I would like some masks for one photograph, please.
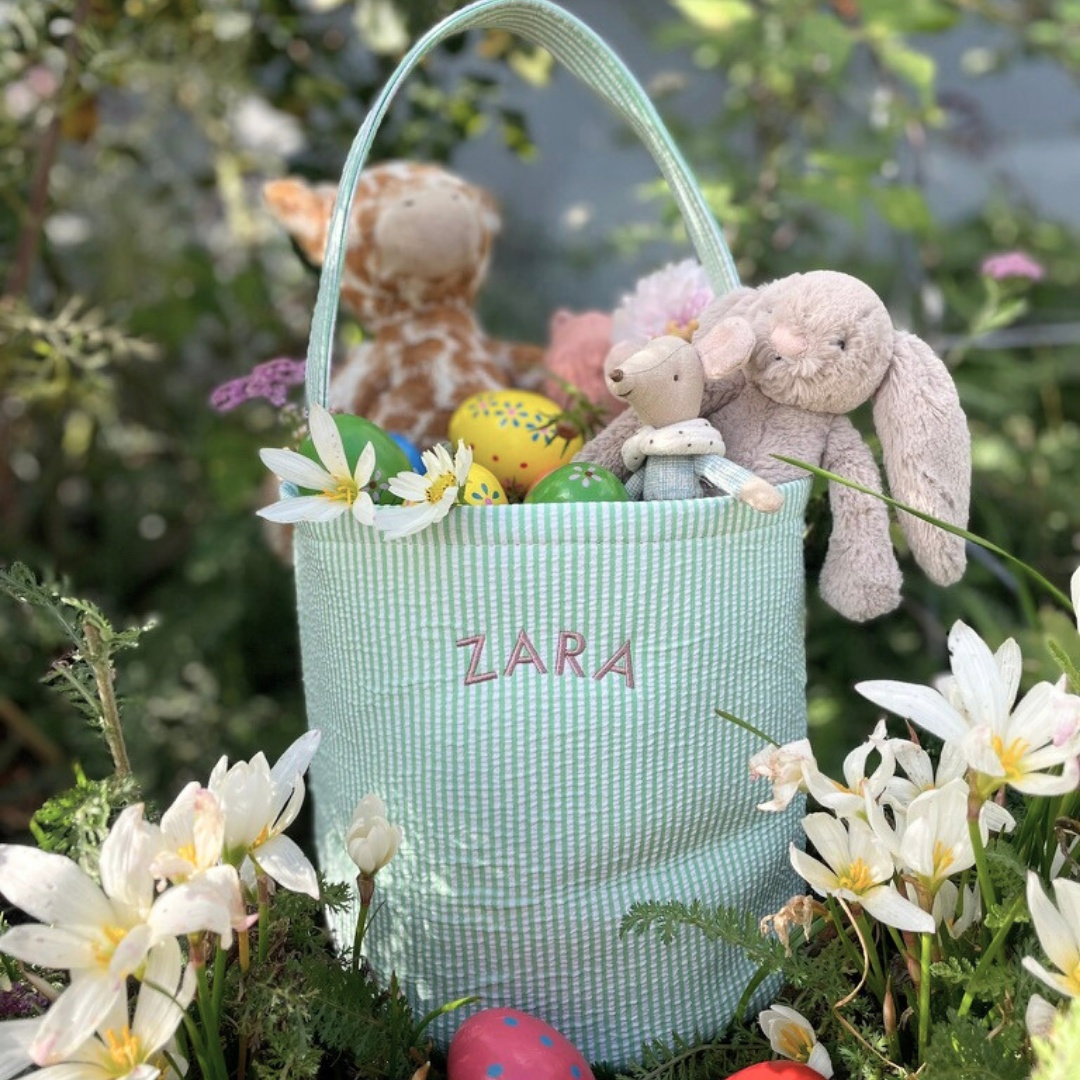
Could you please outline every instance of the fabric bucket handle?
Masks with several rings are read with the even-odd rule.
[[[344,165],[330,223],[307,354],[306,392],[308,401],[327,404],[334,332],[347,238],[349,213],[356,186],[378,129],[402,82],[428,53],[452,35],[476,28],[504,29],[548,50],[624,119],[647,147],[672,191],[694,248],[718,296],[739,286],[735,265],[718,223],[708,207],[692,173],[642,87],[608,45],[583,22],[548,0],[479,0],[444,19],[419,39],[400,62],[370,109],[353,142]]]

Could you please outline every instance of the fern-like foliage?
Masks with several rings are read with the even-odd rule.
[[[1026,1051],[1024,1024],[1019,1020],[992,1028],[987,1019],[968,1016],[960,1017],[955,1010],[949,1010],[947,1017],[933,1027],[929,1049],[919,1080],[1026,1080],[1030,1072]],[[1074,1058],[1072,1070],[1062,1075],[1072,1077],[1076,1075]]]
[[[31,819],[30,829],[40,849],[70,858],[97,881],[100,847],[108,833],[110,823],[120,810],[138,801],[140,789],[131,775],[114,776],[104,780],[88,780],[80,767],[75,765],[76,785],[46,801]]]
[[[420,1042],[410,1008],[393,980],[388,989],[381,989],[364,969],[355,974],[336,954],[323,925],[321,906],[308,896],[282,892],[273,897],[265,959],[253,964],[244,974],[234,962],[228,970],[224,999],[228,1009],[227,1024],[237,1045],[248,1055],[247,1075],[265,1080],[287,1076],[296,1080],[311,1080],[320,1075],[338,1074],[362,1080],[408,1080],[428,1056]],[[324,886],[324,898],[330,907],[339,907],[347,901],[347,886]]]
[[[43,681],[69,701],[103,735],[120,776],[130,773],[120,722],[120,703],[114,691],[115,674],[114,657],[118,652],[136,647],[145,627],[116,630],[99,607],[88,600],[63,595],[57,587],[39,580],[29,568],[20,563],[0,568],[0,592],[45,614],[59,629],[72,648],[53,664]]]
[[[688,903],[677,901],[652,901],[635,903],[623,918],[620,928],[620,935],[656,933],[665,944],[670,944],[684,929],[692,929],[705,935],[708,940],[714,942],[722,941],[741,948],[751,961],[771,973],[783,969],[785,958],[784,949],[778,941],[762,935],[758,920],[750,913],[734,908],[719,907],[709,908],[697,899]]]

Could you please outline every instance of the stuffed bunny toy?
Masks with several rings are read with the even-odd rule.
[[[706,386],[701,413],[722,432],[730,459],[775,484],[806,474],[772,457],[778,453],[823,467],[878,492],[881,476],[869,448],[845,414],[870,400],[891,492],[896,499],[953,525],[967,526],[970,490],[970,437],[954,384],[943,362],[916,336],[896,330],[881,299],[855,277],[827,270],[789,276],[756,289],[740,288],[713,301],[703,313],[693,340],[715,381]],[[818,585],[825,601],[847,617],[861,622],[893,610],[900,602],[901,575],[891,543],[887,507],[879,501],[836,483],[828,486],[834,527]],[[947,586],[961,578],[966,564],[963,539],[901,512],[899,520],[915,560],[935,583]],[[620,448],[637,424],[632,414],[619,418],[579,452],[578,458],[626,474]]]
[[[446,437],[449,418],[461,401],[475,393],[508,387],[540,387],[545,377],[540,347],[495,340],[484,333],[472,308],[486,274],[492,243],[501,223],[492,196],[435,164],[397,161],[372,166],[361,175],[353,201],[341,299],[366,332],[366,341],[336,370],[330,389],[330,405],[362,416],[425,447]],[[263,192],[270,213],[281,222],[310,261],[320,266],[337,189],[330,185],[311,186],[295,177],[268,182]]]
[[[621,447],[622,462],[630,472],[625,486],[632,500],[697,498],[703,495],[703,481],[731,494],[762,512],[777,512],[784,497],[772,485],[726,459],[724,441],[716,427],[699,416],[707,371],[699,351],[685,339],[671,334],[654,338],[643,347],[624,342],[610,350],[604,369],[609,392],[630,407],[643,424]]]

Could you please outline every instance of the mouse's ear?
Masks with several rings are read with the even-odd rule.
[[[311,186],[296,178],[285,178],[267,182],[263,188],[263,197],[270,212],[284,227],[300,248],[304,256],[315,266],[321,266],[324,258],[328,225],[336,197],[336,188],[329,185]]]
[[[705,377],[709,380],[719,380],[739,370],[751,357],[757,339],[748,320],[740,316],[727,316],[701,335],[694,336],[693,343],[701,358]]]
[[[891,493],[896,499],[945,522],[965,529],[968,522],[971,476],[970,434],[954,383],[948,369],[928,345],[912,334],[896,331],[890,365],[873,399],[874,424],[880,439]],[[897,516],[916,560],[933,582],[944,585],[958,581],[964,571],[966,559],[964,539],[902,512]]]

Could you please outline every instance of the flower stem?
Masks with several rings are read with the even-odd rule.
[[[197,1001],[205,1039],[203,1048],[206,1062],[203,1072],[205,1080],[228,1080],[228,1071],[224,1058],[220,1037],[220,1016],[213,1010],[213,996],[208,982],[205,964],[199,964],[196,969],[198,990]]]
[[[981,892],[983,897],[984,917],[998,903],[986,857],[986,851],[982,841],[979,825],[979,808],[974,808],[974,812],[969,807],[968,822],[968,827],[975,858],[977,873]]]
[[[920,1064],[925,1061],[929,1044],[930,1018],[930,997],[931,981],[930,968],[931,960],[932,934],[925,933],[920,935],[921,940],[920,961],[920,980],[918,1000],[919,1008],[918,1031],[918,1051]]]
[[[215,953],[212,991],[213,995],[212,1000],[213,1013],[216,1025],[216,1034],[220,1029],[221,1009],[224,995],[227,953],[218,940]]]
[[[368,921],[370,909],[375,887],[375,881],[374,876],[359,874],[356,880],[360,898],[360,910],[358,916],[352,955],[352,972],[356,975],[359,971],[362,945]]]
[[[856,920],[858,927],[861,932],[863,946],[867,952],[873,976],[872,984],[878,988],[874,991],[879,1001],[883,1001],[886,982],[878,953],[871,930],[867,922],[865,912],[860,912]]]
[[[258,948],[257,955],[260,965],[266,962],[269,948],[269,888],[267,878],[265,874],[260,873],[257,880],[258,898]]]
[[[102,729],[108,747],[114,763],[115,772],[118,777],[128,777],[132,771],[126,749],[117,702],[113,685],[113,670],[108,649],[98,628],[88,619],[82,627],[86,649],[85,659],[93,671],[100,704]]]
[[[1004,945],[1007,935],[1026,900],[1025,894],[1021,893],[1014,901],[1006,913],[1002,923],[984,953],[970,979],[961,1002],[957,1015],[962,1018],[967,1014],[974,1000],[974,993],[971,987],[994,961]]]
[[[238,931],[238,949],[240,969],[243,974],[246,974],[250,966],[250,935],[248,930]]]

